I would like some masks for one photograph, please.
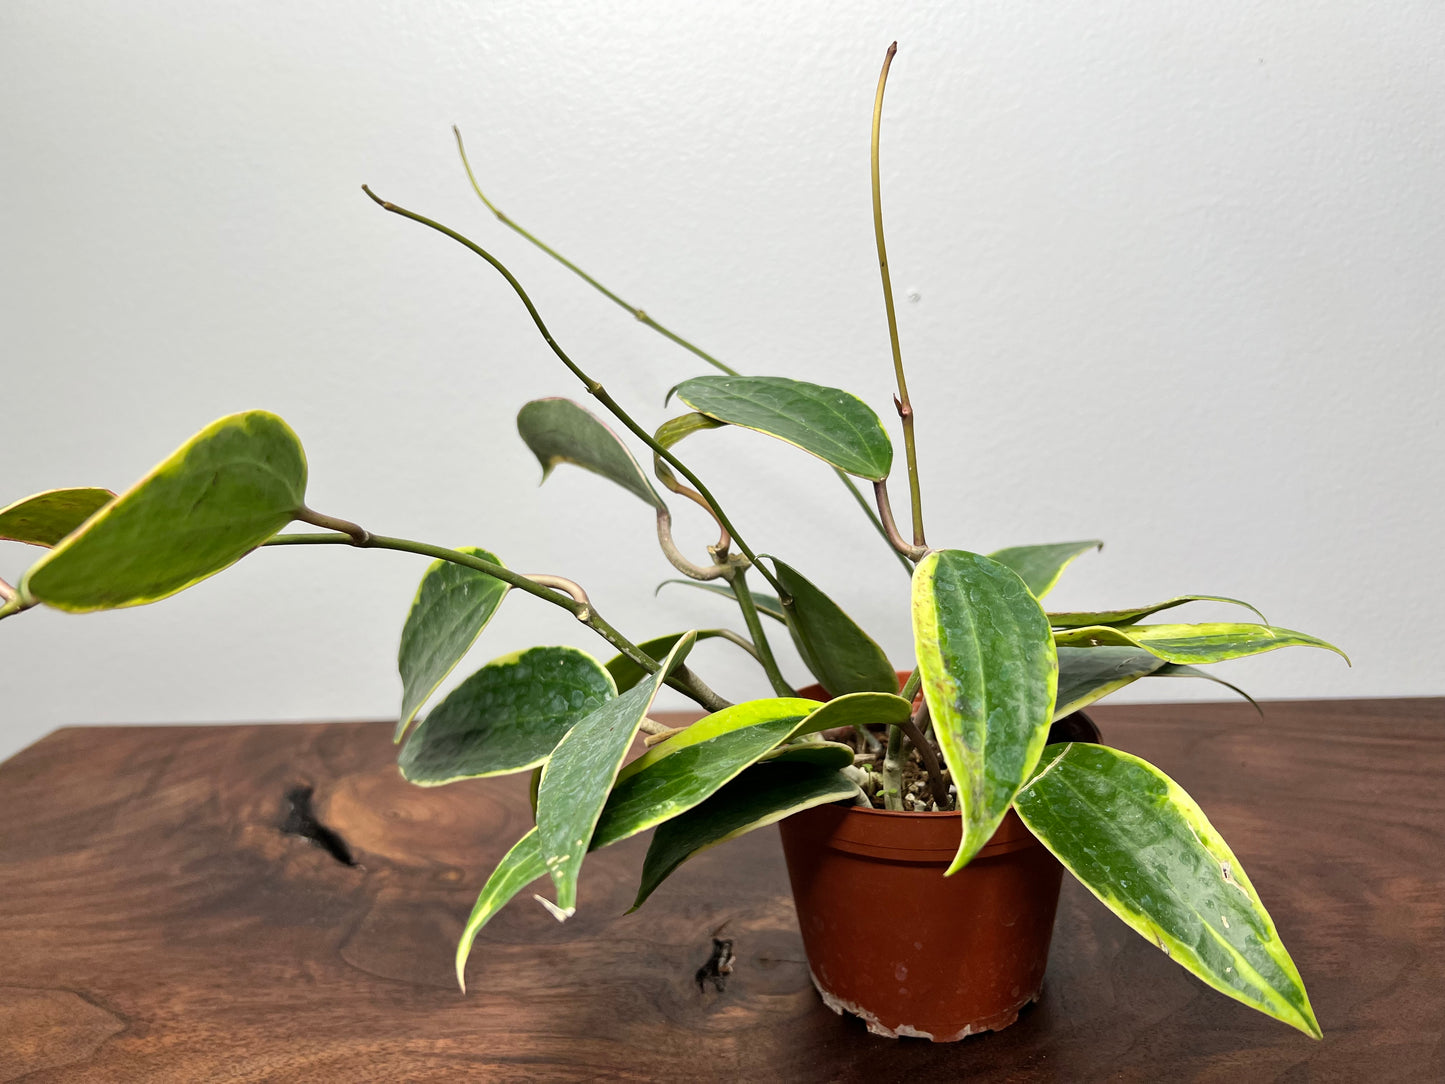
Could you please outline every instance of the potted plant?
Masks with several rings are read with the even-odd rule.
[[[1321,1034],[1298,973],[1242,867],[1191,798],[1154,766],[1104,744],[1079,709],[1144,676],[1209,676],[1194,667],[1289,646],[1333,647],[1321,640],[1259,621],[1183,625],[1150,618],[1191,601],[1241,602],[1200,594],[1109,610],[1049,613],[1041,603],[1068,564],[1097,541],[1012,547],[986,556],[926,540],[911,407],[893,314],[878,183],[878,132],[891,48],[874,99],[874,214],[908,479],[911,533],[899,531],[889,501],[895,447],[877,413],[849,392],[793,378],[739,375],[587,277],[606,296],[721,371],[685,380],[671,391],[688,408],[650,433],[557,343],[519,281],[488,251],[446,226],[366,192],[381,208],[442,233],[491,263],[525,306],[552,352],[631,438],[647,448],[661,489],[700,507],[719,531],[706,556],[684,554],[673,539],[671,508],[616,430],[565,397],[527,402],[518,415],[518,431],[547,474],[563,461],[614,481],[653,509],[660,548],[684,580],[737,606],[744,631],[701,627],[635,642],[604,619],[580,585],[562,576],[517,574],[492,552],[383,535],[306,505],[306,456],[286,422],[260,410],[215,420],[120,496],[101,488],[47,490],[0,509],[0,536],[46,548],[16,586],[0,583],[0,618],[40,605],[80,613],[156,602],[223,570],[260,546],[331,545],[400,550],[431,558],[402,629],[398,663],[404,693],[396,731],[401,774],[421,787],[531,771],[535,822],[486,880],[456,951],[458,982],[479,929],[528,884],[548,877],[556,899],[537,897],[560,921],[573,914],[586,853],[652,828],[636,905],[694,853],[780,820],[815,980],[830,1006],[862,1015],[876,1031],[946,1039],[1007,1024],[1039,991],[1062,865],[1121,918],[1207,984],[1316,1038]],[[908,572],[916,664],[900,674],[876,642],[798,567],[757,551],[677,450],[682,440],[725,425],[754,429],[826,461]],[[418,717],[513,590],[567,610],[617,652],[607,663],[571,647],[537,646],[491,660]],[[694,643],[723,637],[756,658],[774,695],[730,704],[687,665]],[[647,716],[663,683],[688,695],[709,714],[691,726],[671,730]],[[767,621],[784,627],[819,685],[800,694],[784,675],[771,649]],[[878,942],[877,891],[894,907],[918,901],[919,915],[885,924],[906,932],[911,948]],[[935,891],[944,894],[945,921],[932,933],[920,910]],[[467,165],[474,188],[499,220],[582,274],[488,202]],[[848,866],[862,866],[865,897],[849,898]],[[968,944],[946,944],[948,928],[969,930]],[[874,507],[855,489],[854,478],[871,484]],[[639,733],[648,749],[626,761]],[[844,950],[825,941],[842,929]]]

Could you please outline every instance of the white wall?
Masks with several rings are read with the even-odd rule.
[[[370,205],[358,185],[456,225],[496,251],[528,284],[560,340],[651,426],[665,419],[661,391],[700,367],[507,232],[476,203],[457,164],[448,125],[461,124],[485,182],[502,207],[656,316],[742,369],[842,384],[885,409],[892,386],[869,214],[866,142],[877,69],[888,40],[899,38],[883,138],[887,212],[902,327],[917,411],[931,542],[976,549],[1099,535],[1109,546],[1077,563],[1052,601],[1079,608],[1206,591],[1252,599],[1276,622],[1331,638],[1353,654],[1354,670],[1323,651],[1278,652],[1228,669],[1259,697],[1445,694],[1430,628],[1440,609],[1442,274],[1445,262],[1445,9],[1437,3],[1152,4],[878,3],[707,4],[39,2],[10,0],[0,7],[0,502],[54,485],[125,485],[214,416],[260,405],[286,416],[308,445],[312,505],[388,533],[494,548],[515,567],[579,578],[613,622],[640,637],[729,618],[723,606],[686,592],[650,594],[669,569],[651,543],[647,509],[594,477],[562,470],[542,489],[512,419],[529,397],[578,393],[496,274],[455,245]],[[37,611],[0,624],[0,756],[65,723],[382,717],[396,708],[395,638],[424,561],[391,553],[266,551],[180,597],[152,607],[84,618]],[[686,450],[756,545],[805,567],[907,664],[906,580],[819,463],[758,436],[733,432],[699,438]],[[597,644],[562,613],[514,596],[476,651],[476,661],[539,641]],[[714,685],[737,698],[766,686],[724,646],[699,657]],[[1221,695],[1214,686],[1160,682],[1133,690],[1139,699]],[[0,573],[14,581],[31,555],[6,544]],[[679,508],[684,540],[703,543],[703,526]]]

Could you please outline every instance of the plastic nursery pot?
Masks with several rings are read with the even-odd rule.
[[[953,877],[942,876],[956,852],[961,833],[960,814],[892,812],[854,806],[824,805],[780,821],[780,832],[812,980],[828,1007],[863,1018],[870,1032],[890,1037],[913,1036],[943,1042],[1010,1025],[1023,1007],[1040,996],[1063,870],[1012,811],[974,859]],[[827,699],[816,687],[801,694]]]

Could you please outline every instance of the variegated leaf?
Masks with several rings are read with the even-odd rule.
[[[467,652],[503,602],[510,585],[482,572],[453,562],[438,560],[426,570],[405,621],[398,654],[398,668],[403,684],[403,700],[393,741],[400,741],[417,712]],[[501,565],[497,555],[476,547],[459,547],[459,551]]]
[[[656,674],[580,719],[563,737],[547,761],[538,788],[537,823],[544,857],[556,890],[556,913],[560,920],[575,912],[577,879],[597,823],[624,758],[663,681],[686,656],[695,641],[690,633],[673,646]]]
[[[114,498],[115,494],[108,489],[88,487],[49,490],[26,497],[0,510],[0,540],[17,541],[51,548],[79,527]]]
[[[824,688],[832,695],[869,691],[893,693],[897,690],[896,671],[879,645],[838,605],[804,576],[783,561],[772,558],[782,588],[791,596],[791,603],[783,606],[788,625],[803,661]]]
[[[1059,673],[1054,719],[1056,721],[1095,702],[1140,678],[1153,673],[1166,664],[1161,659],[1137,647],[1093,647],[1087,648],[1060,646],[1057,650]]]
[[[735,704],[706,716],[651,748],[643,755],[621,769],[618,779],[624,779],[642,772],[658,762],[684,749],[735,731],[760,725],[785,722],[789,725],[784,737],[820,706],[817,701],[800,698],[763,698]]]
[[[674,390],[681,399],[696,411],[723,422],[768,434],[805,450],[841,470],[874,482],[888,477],[894,455],[891,442],[876,413],[854,395],[838,389],[780,377],[707,375],[684,381]]]
[[[1022,578],[1036,598],[1041,599],[1053,588],[1064,570],[1077,557],[1092,549],[1101,549],[1103,544],[1099,539],[1051,544],[1010,547],[989,554],[990,558],[1011,568]]]
[[[753,765],[707,800],[658,827],[645,858],[638,893],[631,910],[636,910],[673,871],[699,852],[813,806],[850,798],[858,790],[835,766],[785,760]]]
[[[518,432],[542,466],[544,482],[558,463],[569,462],[609,479],[654,507],[662,507],[662,502],[631,452],[612,429],[580,405],[566,398],[543,398],[526,403],[517,416]]]
[[[624,692],[633,687],[647,675],[647,670],[624,654],[618,653],[605,664],[620,692]],[[635,645],[645,654],[655,660],[665,656],[686,633],[676,633],[647,640]],[[733,634],[723,629],[701,629],[692,633],[698,642],[715,638],[731,638]]]
[[[488,663],[454,689],[410,734],[398,757],[398,766],[404,778],[418,785],[437,786],[465,779],[502,775],[531,769],[543,763],[573,725],[613,699],[616,691],[609,674],[593,657],[572,647],[544,646],[504,656]]]
[[[1084,885],[1130,927],[1166,952],[1171,959],[1219,991],[1319,1039],[1321,1032],[1297,970],[1242,866],[1190,796],[1158,769],[1129,754],[1100,745],[1073,743],[1048,746],[1040,767],[1019,792],[1013,804],[1026,825]]]
[[[963,830],[959,851],[946,873],[957,872],[986,843],[1001,822],[1016,791],[1037,763],[1053,717],[1058,667],[1051,631],[1038,601],[1018,574],[998,561],[965,551],[947,550],[930,552],[916,567],[913,580],[913,625],[917,660],[936,735],[958,791]]]
[[[1099,625],[1061,631],[1054,635],[1059,646],[1128,646],[1140,648],[1168,662],[1205,664],[1249,656],[1285,647],[1306,646],[1330,650],[1349,660],[1340,649],[1320,639],[1292,630],[1257,624],[1227,623],[1107,626]]]
[[[1071,628],[1098,625],[1111,625],[1130,624],[1158,612],[1196,601],[1207,601],[1235,605],[1251,610],[1264,622],[1264,615],[1252,605],[1244,601],[1223,596],[1201,595],[1183,595],[1143,607],[1089,612],[1049,612],[1048,617],[1053,628]]]
[[[71,612],[90,612],[145,604],[161,600],[227,568],[275,534],[303,510],[308,468],[299,439],[281,418],[262,410],[222,417],[197,434],[122,495],[106,504],[26,571],[19,588],[21,597]]]

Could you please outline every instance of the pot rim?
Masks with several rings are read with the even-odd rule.
[[[830,805],[815,807],[792,816],[830,819],[828,845],[834,849],[872,858],[949,865],[957,853],[962,833],[960,812],[917,812],[880,810],[858,806]],[[990,840],[975,855],[974,861],[1042,845],[1011,808]]]

